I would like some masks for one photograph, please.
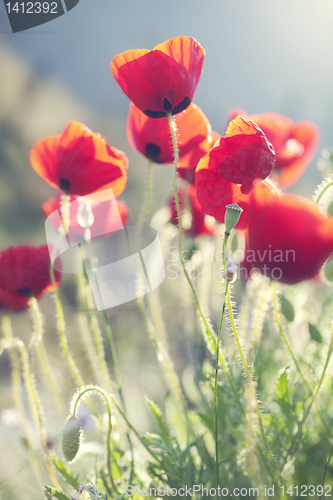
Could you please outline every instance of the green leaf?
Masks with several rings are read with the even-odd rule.
[[[56,498],[60,500],[69,500],[69,497],[65,496],[64,494],[59,492],[53,488],[51,487],[45,486],[46,491],[46,495],[47,495],[49,499],[51,494],[51,497]]]
[[[315,325],[309,323],[309,332],[312,340],[317,341],[315,342],[322,343],[323,341],[323,339],[321,334]]]
[[[171,437],[169,429],[163,418],[161,411],[157,405],[146,397],[146,401],[150,407],[153,412],[157,422],[159,430],[159,435],[165,443],[169,446],[172,438]]]
[[[125,497],[126,493],[125,491],[125,493],[118,496],[118,498],[117,496],[115,500],[121,500]]]
[[[62,476],[69,485],[70,485],[76,490],[80,488],[80,484],[78,480],[78,476],[74,476],[64,465],[63,463],[57,460],[53,457],[53,462],[57,470]]]
[[[295,315],[295,313],[293,305],[284,295],[282,295],[280,300],[281,304],[281,310],[288,322],[290,322],[294,321]]]
[[[289,402],[290,396],[292,392],[292,388],[289,388],[288,374],[287,371],[289,367],[287,367],[279,376],[277,382],[277,395],[279,399],[285,402]]]

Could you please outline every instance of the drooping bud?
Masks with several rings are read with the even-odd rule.
[[[225,225],[225,232],[230,235],[230,231],[235,227],[239,220],[242,212],[243,212],[243,209],[236,204],[231,204],[226,206],[225,219],[224,221]]]
[[[82,198],[82,201],[78,209],[77,218],[78,223],[81,227],[85,229],[89,229],[92,225],[94,222],[94,215],[89,200]]]
[[[75,416],[71,416],[68,420],[63,430],[62,443],[62,450],[66,460],[70,462],[75,458],[79,450],[80,445],[81,429],[81,425],[79,419]]]

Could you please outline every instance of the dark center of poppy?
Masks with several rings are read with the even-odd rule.
[[[177,114],[183,111],[190,105],[191,101],[190,97],[185,97],[179,104],[172,109],[172,105],[170,101],[166,98],[164,100],[163,105],[163,109],[166,111],[154,111],[147,109],[143,111],[145,115],[151,118],[160,118],[166,116],[166,113],[172,112],[172,115]]]
[[[59,178],[59,186],[61,190],[63,190],[66,194],[70,193],[70,183],[68,179],[64,178]]]
[[[165,97],[163,104],[163,108],[166,112],[170,112],[172,109],[172,105],[170,101],[166,98]]]
[[[24,297],[29,298],[33,297],[34,295],[33,291],[29,288],[20,288],[16,290],[20,295]]]
[[[177,114],[183,111],[191,104],[191,100],[189,97],[185,97],[177,106],[173,108],[172,112],[173,116],[175,114]]]
[[[153,143],[147,143],[145,147],[145,153],[148,158],[153,161],[155,161],[157,160],[159,156],[161,151],[161,147]]]

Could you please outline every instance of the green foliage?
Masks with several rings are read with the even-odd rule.
[[[321,334],[318,328],[314,325],[310,323],[309,324],[309,331],[311,339],[319,343],[322,343],[323,341],[322,335]]]
[[[80,485],[80,483],[78,479],[78,476],[74,476],[74,474],[68,470],[62,462],[53,457],[53,462],[57,470],[61,475],[66,482],[75,489],[79,489]]]
[[[59,500],[69,500],[69,497],[65,496],[64,494],[59,492],[53,488],[51,487],[45,486],[46,494],[46,498],[49,500],[50,500],[53,498],[55,498]]]

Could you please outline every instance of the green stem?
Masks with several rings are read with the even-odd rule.
[[[28,353],[26,348],[23,342],[15,338],[5,338],[0,343],[0,356],[5,349],[10,349],[14,347],[18,349],[21,357],[23,376],[23,378],[28,396],[30,406],[33,417],[38,427],[39,431],[41,445],[45,455],[47,468],[52,482],[55,488],[60,488],[55,475],[52,462],[51,457],[46,447],[44,432],[42,421],[42,412],[39,400],[35,389],[32,375],[30,369]]]
[[[300,366],[294,354],[287,338],[283,330],[279,317],[278,305],[278,301],[276,287],[276,282],[274,281],[273,285],[274,309],[275,317],[278,328],[289,353],[292,358],[298,372],[301,377],[308,392],[311,397],[312,391],[309,384],[305,378]],[[330,428],[327,425],[322,414],[320,409],[316,403],[316,408],[323,423],[327,429],[330,434],[331,432]],[[313,403],[311,403],[310,409]],[[316,398],[312,401],[314,402]]]
[[[269,448],[268,443],[266,438],[264,426],[262,421],[260,409],[254,385],[251,373],[244,355],[238,335],[235,323],[232,307],[230,295],[230,287],[227,293],[227,302],[230,321],[233,333],[244,370],[247,378],[248,384],[252,392],[256,408],[257,419],[258,421],[261,438],[264,447],[267,455],[273,467],[274,471],[280,482],[280,484],[283,484],[283,480],[274,458]]]
[[[106,313],[102,308],[101,313],[103,327],[105,332],[110,350],[112,363],[117,385],[117,387],[123,410],[125,414],[127,413],[125,401],[122,388],[122,384],[118,359],[111,327],[108,321]],[[93,257],[93,253],[91,241],[91,235],[90,230],[86,229],[85,234],[85,240],[89,255],[90,268],[94,276]],[[95,339],[97,346],[97,353],[99,349],[99,356],[103,356],[104,360],[104,348],[102,352],[102,340],[100,337],[97,319],[96,317],[94,323],[96,339]],[[134,456],[131,438],[129,432],[126,432],[132,458],[131,462],[130,485],[134,474]],[[100,303],[103,304],[97,278],[95,281]],[[105,364],[104,371],[104,375],[107,369]],[[103,365],[106,361],[101,361]]]
[[[167,113],[173,143],[174,153],[174,164],[172,178],[174,195],[178,219],[179,230],[178,231],[178,249],[181,266],[188,283],[191,289],[197,310],[202,321],[209,341],[209,348],[213,347],[213,351],[216,352],[216,340],[211,328],[204,315],[199,302],[197,294],[186,268],[182,255],[182,219],[177,188],[177,181],[176,174],[177,176],[178,155],[177,142],[174,124],[171,113]],[[219,357],[220,361],[239,408],[243,416],[245,415],[245,411],[240,399],[229,369],[225,358],[221,349],[220,348]]]
[[[65,416],[65,408],[59,388],[52,371],[51,366],[45,347],[43,339],[43,319],[36,298],[32,297],[29,301],[30,309],[33,317],[34,325],[34,330],[35,330],[30,343],[30,349],[35,348],[44,375],[53,395],[55,404],[57,407],[58,412],[60,416]]]
[[[315,203],[319,203],[323,196],[327,191],[329,188],[333,186],[333,180],[332,182],[328,183],[322,191],[320,192],[315,201],[317,202]]]
[[[69,350],[66,332],[66,328],[64,314],[62,305],[59,294],[58,288],[55,281],[55,276],[53,267],[51,262],[50,268],[50,272],[51,282],[53,286],[53,290],[55,299],[57,315],[57,320],[61,347],[65,357],[66,361],[77,384],[81,387],[84,385],[83,379]]]
[[[329,346],[323,370],[316,389],[307,408],[304,413],[302,420],[299,427],[299,431],[294,435],[292,442],[287,453],[285,457],[284,464],[285,465],[287,461],[289,456],[291,457],[297,448],[297,446],[300,435],[301,430],[310,413],[311,408],[315,402],[320,390],[323,383],[328,365],[329,364],[333,348],[333,327],[332,329]]]
[[[214,394],[214,413],[215,435],[215,448],[216,470],[216,490],[218,489],[219,483],[219,461],[218,438],[218,398],[217,394],[218,372],[219,359],[220,347],[220,340],[224,318],[226,303],[226,298],[228,291],[229,284],[225,280],[225,292],[220,323],[216,345],[215,375]],[[230,233],[225,232],[225,236],[223,242],[222,258],[223,262],[223,269],[226,270],[226,254],[227,244]],[[216,499],[218,500],[218,494]]]
[[[43,475],[40,469],[33,444],[33,439],[29,425],[22,397],[21,384],[21,371],[18,353],[14,350],[10,349],[9,353],[12,365],[12,386],[14,403],[18,413],[22,430],[25,437],[28,449],[32,457],[32,463],[41,486],[43,488],[43,481],[42,477]],[[4,338],[13,340],[14,339],[12,330],[10,317],[7,311],[2,313],[1,320],[1,325]]]
[[[112,429],[111,414],[111,410],[109,402],[107,397],[104,391],[100,388],[95,387],[91,387],[83,390],[76,398],[73,410],[73,417],[76,413],[77,406],[82,396],[91,391],[95,391],[101,394],[104,398],[106,403],[108,414],[108,422],[107,445],[107,465],[108,473],[111,484],[114,491],[117,496],[119,495],[116,485],[113,478],[111,466],[111,435]]]
[[[148,332],[152,340],[158,355],[158,360],[161,362],[165,369],[165,373],[168,384],[171,390],[183,411],[186,419],[188,420],[188,417],[180,385],[171,360],[167,351],[158,337],[152,321],[145,306],[142,294],[138,299],[138,304]],[[138,219],[136,238],[136,249],[140,254],[141,244],[142,228],[150,207],[152,183],[152,162],[148,162],[147,173],[146,190],[144,203]],[[142,272],[139,277],[140,282],[139,286],[141,286],[143,278]]]

